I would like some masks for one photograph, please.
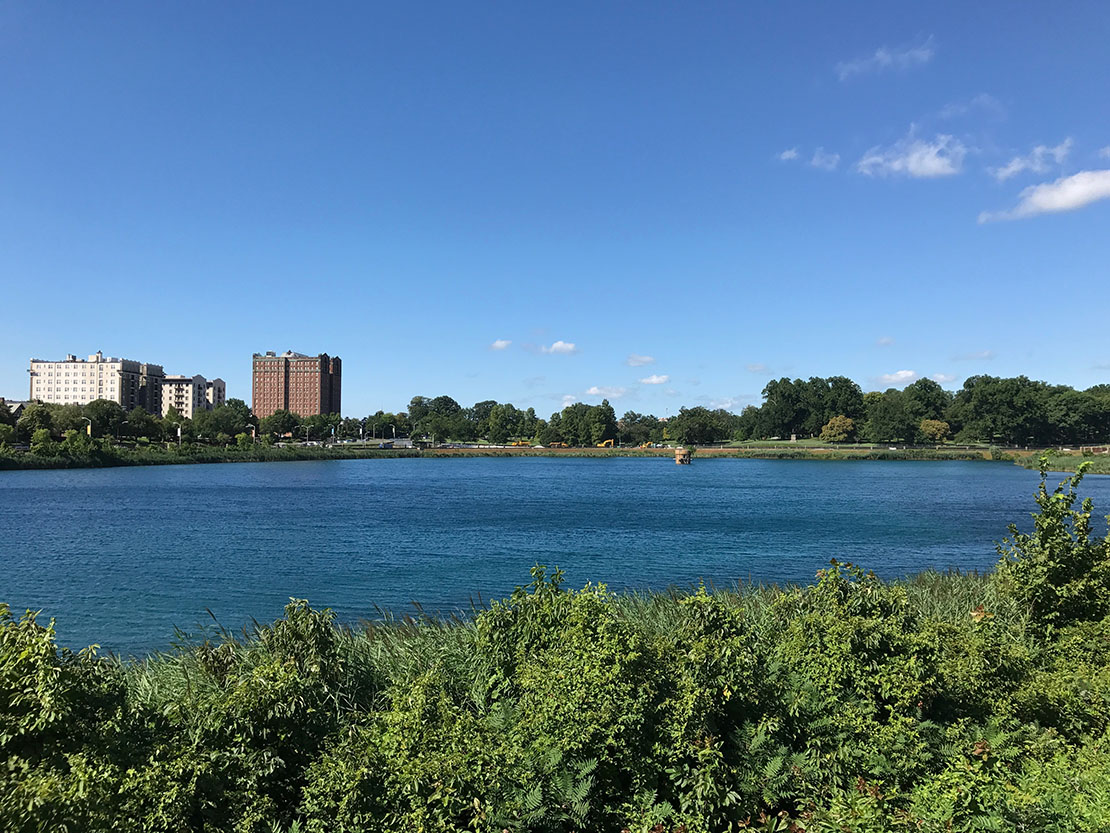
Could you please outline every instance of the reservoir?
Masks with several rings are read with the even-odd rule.
[[[944,462],[697,460],[685,467],[666,459],[602,458],[459,458],[169,466],[0,473],[0,598],[17,613],[34,608],[57,620],[60,644],[75,648],[98,642],[104,651],[140,654],[170,646],[175,627],[191,633],[216,621],[230,630],[278,617],[289,597],[306,598],[316,607],[332,607],[344,623],[414,612],[413,601],[429,612],[469,611],[471,604],[508,595],[536,562],[561,567],[571,588],[598,581],[617,591],[711,584],[810,582],[830,558],[853,561],[889,579],[929,569],[989,570],[998,559],[995,548],[1012,521],[1028,532],[1039,474],[1006,463]],[[1102,517],[1110,511],[1110,477],[1088,476],[1080,492],[1095,499],[1095,534],[1106,534]],[[1050,473],[1050,487],[1067,477]]]

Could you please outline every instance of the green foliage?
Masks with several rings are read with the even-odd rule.
[[[1039,625],[1051,629],[1075,622],[1101,619],[1110,613],[1110,532],[1102,539],[1092,538],[1091,526],[1092,502],[1088,497],[1075,507],[1078,497],[1077,489],[1087,469],[1087,463],[1081,464],[1077,473],[1057,486],[1051,494],[1047,490],[1047,459],[1041,458],[1041,482],[1035,499],[1040,512],[1034,513],[1033,533],[1022,533],[1015,524],[1009,527],[1010,535],[998,548],[1002,558],[996,573],[996,579],[1002,588],[1027,609],[1032,620]]]
[[[851,418],[842,415],[838,415],[831,418],[821,429],[820,438],[823,442],[845,442],[853,438],[855,434],[855,423]]]

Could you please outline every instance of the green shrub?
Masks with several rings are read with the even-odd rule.
[[[1091,539],[1092,500],[1087,497],[1076,510],[1077,490],[1088,467],[1087,463],[1081,464],[1077,473],[1057,486],[1051,494],[1047,491],[1047,457],[1041,457],[1041,481],[1035,500],[1040,511],[1034,514],[1034,530],[1028,534],[1020,532],[1016,525],[1009,525],[1010,536],[999,547],[1001,559],[994,576],[1003,592],[1011,596],[1025,609],[1036,624],[1050,631],[1073,622],[1101,619],[1110,613],[1110,531],[1103,539]]]

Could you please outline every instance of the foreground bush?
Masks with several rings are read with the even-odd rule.
[[[929,575],[887,584],[855,566],[834,562],[807,588],[617,596],[598,585],[566,591],[560,572],[534,568],[531,584],[466,621],[389,623],[354,633],[335,626],[331,614],[295,600],[281,619],[244,640],[205,641],[131,663],[57,649],[53,626],[0,609],[0,831],[544,831],[629,831],[633,833],[715,833],[719,831],[1110,831],[1110,697],[1109,540],[1091,537],[1091,505],[1075,503],[1082,472],[1052,492],[1042,486],[1031,534],[1012,530],[993,576]]]

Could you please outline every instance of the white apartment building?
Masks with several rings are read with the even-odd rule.
[[[217,378],[206,382],[206,397],[209,409],[213,409],[226,403],[226,386],[224,380]]]
[[[163,379],[162,415],[166,416],[171,408],[176,409],[182,416],[191,419],[197,411],[208,409],[206,393],[207,382],[203,376],[199,375],[188,377],[180,375],[169,375]]]
[[[142,407],[150,413],[162,414],[162,381],[165,374],[161,366],[124,359],[104,356],[100,351],[86,359],[79,359],[74,355],[68,355],[63,361],[51,361],[32,358],[30,362],[30,400],[48,403],[85,405],[97,399],[104,399],[116,402],[126,410]]]
[[[167,414],[172,406],[183,416],[191,419],[198,410],[211,410],[226,403],[226,386],[222,379],[207,380],[201,375],[190,377],[178,375],[164,376],[162,391],[162,416]]]

